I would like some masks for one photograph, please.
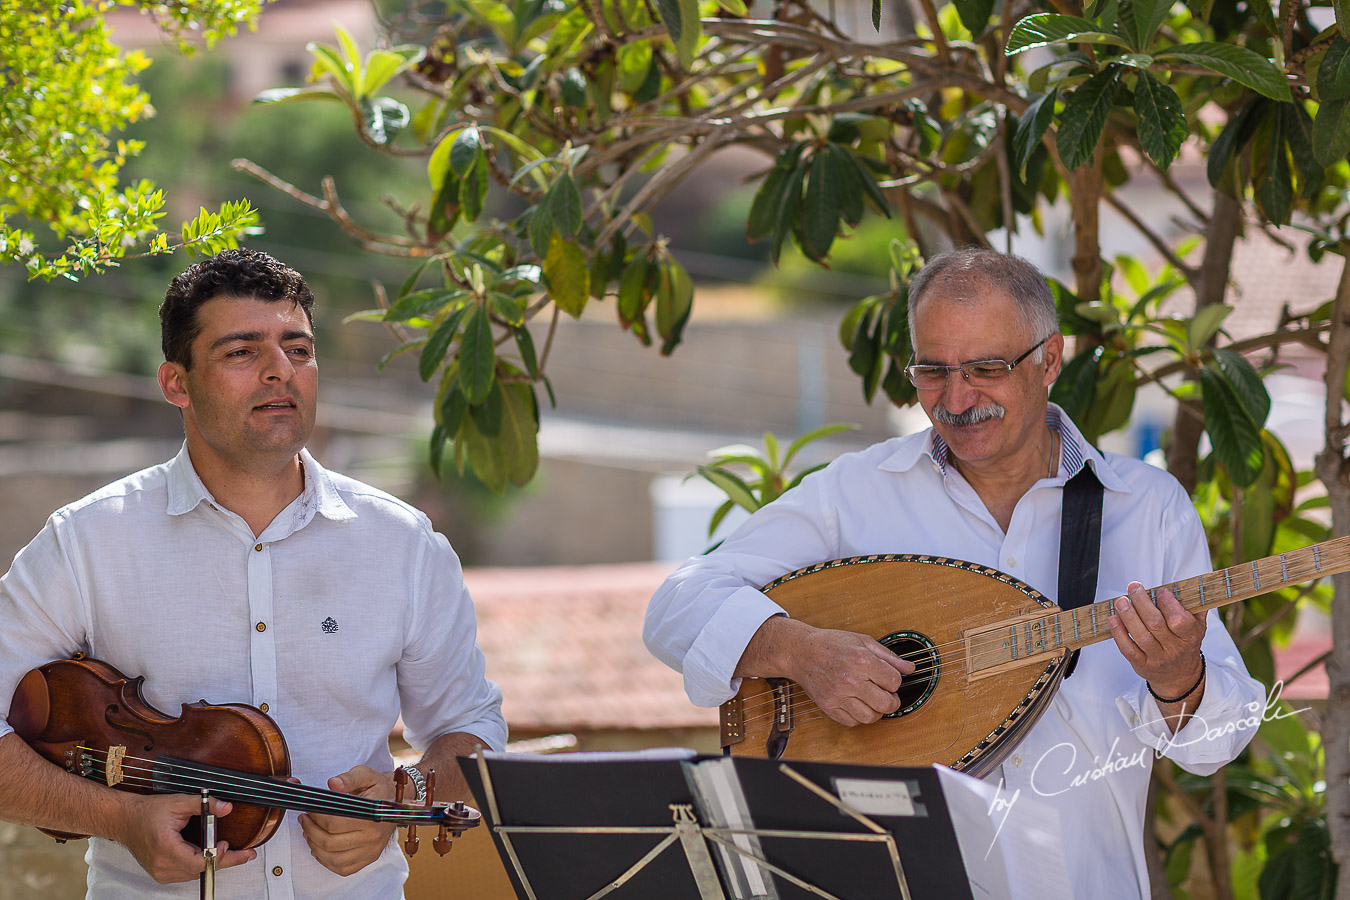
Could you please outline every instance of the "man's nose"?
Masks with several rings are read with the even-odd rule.
[[[288,381],[294,374],[294,365],[282,347],[274,347],[264,352],[261,376],[265,381]]]
[[[953,370],[948,372],[948,379],[943,394],[944,405],[950,412],[959,413],[977,404],[980,395],[978,390],[970,384],[959,370]]]

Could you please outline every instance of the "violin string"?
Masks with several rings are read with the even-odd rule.
[[[239,772],[223,772],[193,764],[189,761],[154,760],[137,757],[125,757],[122,766],[125,781],[153,789],[158,785],[183,789],[182,793],[194,793],[203,788],[222,790],[221,799],[232,799],[264,805],[295,808],[299,799],[318,812],[350,813],[349,817],[378,817],[378,821],[437,821],[442,817],[437,808],[403,808],[386,801],[337,793],[310,786],[279,782],[268,776]],[[106,777],[106,751],[81,745],[80,749],[95,762],[102,763]],[[187,774],[199,774],[201,781],[170,774],[175,769]],[[126,777],[127,772],[150,773]],[[127,765],[131,762],[148,765]]]

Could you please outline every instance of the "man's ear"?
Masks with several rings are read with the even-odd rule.
[[[1048,387],[1057,377],[1062,369],[1065,344],[1063,335],[1058,333],[1051,336],[1046,342],[1043,348],[1044,352],[1043,362],[1046,367],[1046,372],[1042,383]]]
[[[185,409],[191,404],[186,387],[186,370],[179,364],[165,361],[159,368],[157,377],[163,395],[168,402],[181,409]]]

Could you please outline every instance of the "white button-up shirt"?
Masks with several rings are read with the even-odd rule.
[[[757,588],[786,573],[825,560],[862,555],[904,553],[954,557],[1000,569],[1056,599],[1062,486],[1087,463],[1104,485],[1102,540],[1096,602],[1120,595],[1132,579],[1154,587],[1211,571],[1207,545],[1199,518],[1180,485],[1168,474],[1139,461],[1093,450],[1060,409],[1051,404],[1046,419],[1063,437],[1058,477],[1039,480],[1017,503],[1006,534],[956,468],[947,464],[947,447],[932,429],[842,457],[754,515],[710,555],[691,559],[659,588],[649,608],[643,637],[654,655],[683,673],[688,696],[698,705],[715,707],[740,689],[733,672],[750,639],[765,619],[784,611]],[[1142,837],[1146,794],[1154,751],[1167,755],[1192,772],[1207,775],[1235,757],[1253,735],[1263,709],[1264,689],[1248,675],[1229,634],[1211,611],[1203,649],[1207,662],[1206,693],[1192,720],[1173,738],[1141,679],[1110,640],[1084,648],[1075,674],[1064,682],[1041,719],[990,781],[1003,781],[1002,800],[1020,795],[1045,797],[1059,811],[1074,897],[1149,897]],[[1019,810],[1014,801],[1008,811],[1005,829],[1016,829]]]
[[[18,680],[38,665],[83,651],[131,676],[143,675],[147,702],[173,717],[190,701],[264,703],[287,740],[294,775],[306,784],[324,787],[328,778],[361,764],[386,772],[393,768],[387,739],[401,712],[405,738],[418,750],[443,733],[468,732],[499,750],[507,739],[497,686],[486,679],[472,605],[456,555],[423,514],[394,497],[322,467],[304,450],[305,490],[256,538],[243,519],[216,504],[193,469],[185,446],[174,460],[132,475],[56,512],[0,581],[0,712],[6,713]],[[393,840],[378,861],[346,879],[326,870],[312,857],[293,813],[289,814],[252,863],[218,871],[215,895],[222,900],[384,900],[401,897],[408,864]],[[90,898],[196,898],[197,884],[156,886],[120,844],[94,838],[88,850]],[[0,719],[0,735],[13,730]]]

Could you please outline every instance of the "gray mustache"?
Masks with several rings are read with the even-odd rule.
[[[933,405],[930,414],[935,421],[946,425],[958,427],[974,425],[996,418],[1002,419],[1006,413],[1006,409],[994,401],[986,405],[972,407],[958,414],[954,414],[948,410],[940,403]]]

